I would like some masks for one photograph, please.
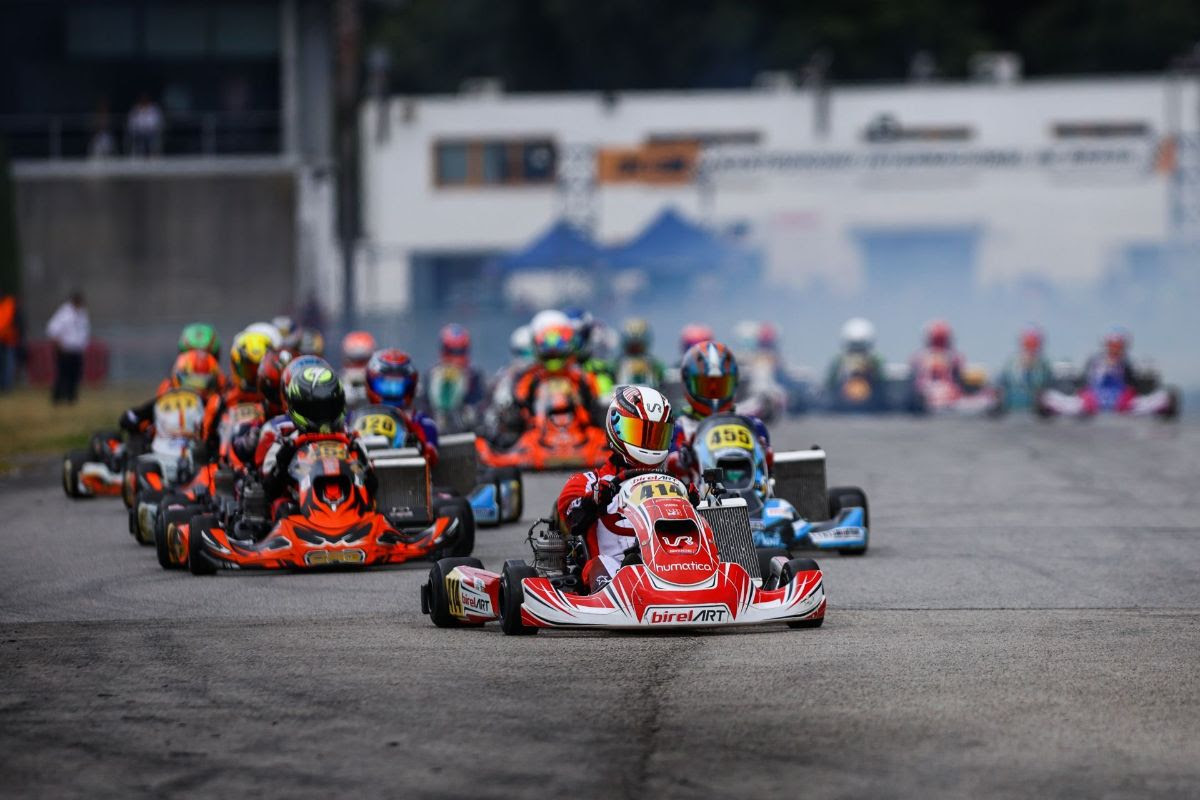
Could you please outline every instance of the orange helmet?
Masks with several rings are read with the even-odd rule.
[[[206,351],[190,350],[180,354],[176,359],[172,368],[170,380],[173,387],[188,389],[204,394],[210,393],[218,388],[220,380],[219,366],[216,358]]]
[[[371,356],[377,348],[376,339],[368,332],[359,330],[350,332],[345,335],[341,344],[344,367],[365,367]]]

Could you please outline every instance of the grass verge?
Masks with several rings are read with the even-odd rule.
[[[84,446],[93,432],[103,429],[115,429],[121,411],[145,399],[146,389],[133,386],[108,386],[101,388],[82,387],[78,402],[73,405],[51,405],[48,389],[22,388],[0,395],[0,473],[8,472],[24,460],[41,455],[62,453],[70,449]]]

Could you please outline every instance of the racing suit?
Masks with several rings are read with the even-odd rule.
[[[539,387],[550,380],[559,379],[567,381],[578,399],[578,411],[588,418],[598,396],[594,376],[581,370],[577,365],[569,364],[558,370],[551,370],[541,363],[535,363],[523,372],[516,380],[513,387],[513,400],[516,407],[520,408],[526,427],[536,413],[534,406],[537,399]]]
[[[289,470],[297,451],[298,432],[293,425],[290,432],[278,436],[270,446],[264,459],[263,470],[263,488],[271,505],[273,517],[278,520],[295,512],[295,506],[291,503],[293,482]],[[370,461],[362,441],[356,434],[339,433],[328,436],[348,443],[350,457],[363,462],[368,467],[366,485],[368,496],[373,500],[378,486],[377,479],[370,467]]]

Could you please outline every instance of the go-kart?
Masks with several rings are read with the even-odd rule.
[[[779,452],[774,455],[774,475],[768,469],[766,453],[749,420],[734,414],[721,414],[706,418],[696,430],[692,447],[701,490],[707,489],[703,476],[717,469],[722,473],[723,497],[738,497],[746,503],[756,547],[767,549],[836,551],[844,555],[863,555],[869,546],[869,512],[865,492],[854,486],[826,488],[824,451],[818,449]]]
[[[1004,412],[1003,395],[998,389],[987,382],[986,372],[975,366],[964,369],[961,381],[954,377],[949,357],[938,353],[928,353],[913,371],[912,388],[913,412],[924,413],[969,416],[996,416]]]
[[[271,522],[264,498],[254,497],[257,507],[250,507],[243,496],[242,512],[230,521],[204,514],[193,517],[187,525],[168,525],[167,546],[169,561],[178,563],[186,539],[187,565],[193,575],[213,574],[218,569],[300,569],[397,564],[420,558],[469,554],[473,546],[474,523],[465,500],[434,506],[425,459],[402,457],[375,459],[379,488],[374,499],[368,493],[369,466],[353,455],[351,439],[343,434],[305,434],[296,438],[296,451],[288,472],[296,489],[295,502],[283,506]],[[425,476],[423,481],[390,481],[384,468]]]
[[[86,449],[71,450],[63,457],[62,470],[63,488],[68,497],[85,498],[99,496],[121,496],[127,479],[125,473],[131,460],[141,449],[140,437],[130,437],[128,441],[118,431],[106,431],[93,434]]]
[[[882,413],[891,410],[892,404],[889,397],[886,372],[869,352],[847,352],[839,358],[828,387],[825,393],[824,404],[827,410],[836,413]]]
[[[611,581],[594,593],[587,593],[580,576],[588,554],[580,539],[563,535],[550,520],[539,520],[528,533],[534,561],[508,560],[500,573],[485,570],[478,558],[446,558],[435,564],[421,593],[422,609],[439,628],[499,621],[505,635],[533,634],[546,627],[625,629],[715,627],[786,622],[790,627],[819,627],[825,618],[826,604],[822,572],[812,559],[771,558],[764,577],[752,541],[744,501],[710,499],[694,508],[683,483],[665,474],[638,472],[622,475],[615,504],[636,535],[637,544],[629,549]]]
[[[1100,414],[1113,414],[1133,416],[1154,416],[1169,420],[1177,418],[1180,406],[1179,389],[1171,386],[1162,386],[1156,372],[1148,369],[1134,370],[1132,381],[1127,381],[1115,371],[1105,371],[1092,376],[1091,380],[1080,379],[1075,390],[1050,387],[1037,396],[1035,410],[1042,417],[1063,416],[1088,417]]]
[[[507,450],[497,450],[485,439],[477,439],[478,455],[484,465],[495,468],[512,467],[522,469],[539,470],[590,467],[602,463],[610,454],[604,430],[592,422],[590,411],[582,403],[567,379],[548,379],[538,387],[533,413],[526,429]]]

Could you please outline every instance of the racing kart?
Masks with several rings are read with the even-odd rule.
[[[160,509],[165,508],[164,500],[175,497],[177,502],[203,503],[203,498],[214,494],[217,465],[213,462],[205,463],[202,444],[190,439],[168,439],[156,438],[150,452],[137,457],[133,470],[135,484],[135,504],[129,511],[129,531],[141,545],[155,544],[155,530],[161,523]]]
[[[533,564],[518,559],[506,561],[500,574],[485,569],[477,558],[447,558],[435,563],[421,592],[421,608],[438,628],[481,624],[498,619],[505,635],[535,634],[543,627],[622,629],[688,628],[783,623],[791,627],[820,627],[827,610],[822,571],[812,559],[771,558],[764,576],[752,540],[744,500],[720,500],[711,496],[697,508],[689,501],[687,488],[677,479],[661,473],[633,472],[621,476],[615,504],[634,532],[638,543],[629,549],[611,581],[594,593],[586,592],[580,574],[588,554],[580,539],[563,535],[550,520],[540,520],[529,530]]]
[[[62,477],[64,491],[68,497],[81,498],[100,496],[122,496],[128,479],[126,473],[132,458],[142,449],[139,437],[131,437],[126,441],[118,431],[104,431],[93,434],[87,448],[72,450],[64,455],[62,466]]]
[[[456,364],[440,363],[431,368],[427,398],[429,414],[433,417],[440,432],[454,434],[473,431],[479,422],[477,410],[466,402],[470,383],[470,375]]]
[[[1109,371],[1088,382],[1080,375],[1073,387],[1052,387],[1040,392],[1035,401],[1035,412],[1043,418],[1055,416],[1090,417],[1099,414],[1115,414],[1133,416],[1156,416],[1167,421],[1178,417],[1180,405],[1180,393],[1176,387],[1162,385],[1157,372],[1150,369],[1134,369],[1133,380],[1127,382]]]
[[[461,497],[435,504],[429,481],[428,466],[423,458],[402,456],[373,459],[381,467],[423,474],[424,481],[386,481],[378,472],[379,488],[373,500],[368,491],[369,466],[351,455],[351,441],[345,434],[307,434],[299,436],[288,473],[297,489],[295,503],[285,505],[272,522],[262,501],[252,508],[243,501],[242,513],[224,521],[209,513],[193,517],[186,526],[175,524],[168,527],[167,548],[170,562],[178,563],[186,539],[187,565],[193,575],[213,574],[218,569],[299,569],[396,564],[420,558],[470,554],[474,541],[474,523],[470,508]]]
[[[697,429],[692,444],[702,491],[706,489],[705,475],[720,471],[723,497],[738,497],[746,504],[755,545],[767,552],[813,549],[855,556],[865,554],[869,541],[869,510],[866,496],[862,489],[851,486],[826,488],[825,453],[819,449],[779,452],[774,455],[774,475],[768,468],[766,453],[749,420],[735,414],[719,414],[705,419]]]
[[[961,383],[954,378],[949,357],[931,354],[914,369],[912,379],[913,412],[967,416],[999,416],[1005,409],[1002,392],[987,382],[986,373],[982,368],[973,365],[963,370],[963,378]]]
[[[539,470],[590,467],[602,463],[610,454],[604,430],[593,423],[589,409],[585,408],[569,382],[564,379],[550,379],[538,387],[532,416],[525,430],[507,450],[497,450],[485,439],[476,439],[479,459],[487,466]]]

